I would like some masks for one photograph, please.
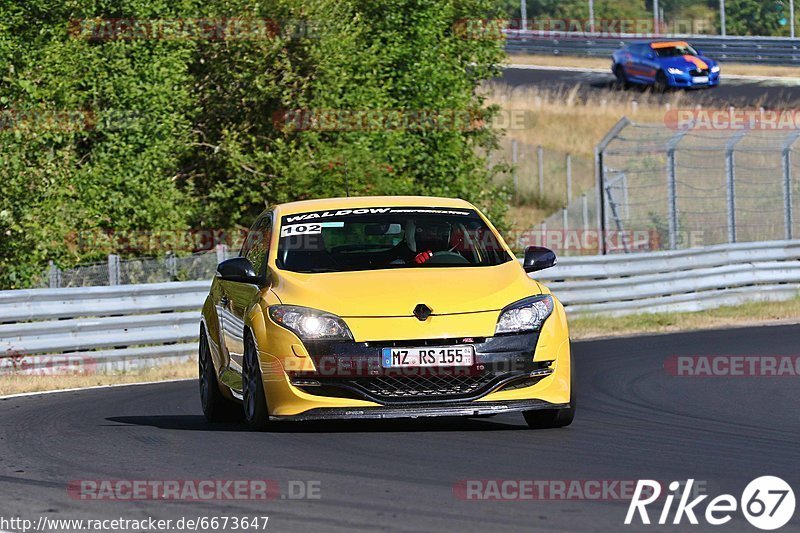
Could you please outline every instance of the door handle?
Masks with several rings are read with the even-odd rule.
[[[220,299],[220,304],[225,307],[227,307],[230,302],[229,298],[227,296],[223,295]]]

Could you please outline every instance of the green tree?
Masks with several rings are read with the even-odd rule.
[[[245,224],[266,203],[333,195],[424,194],[462,197],[475,201],[500,216],[505,205],[503,195],[491,185],[493,171],[481,154],[496,147],[496,133],[489,128],[397,128],[374,124],[366,128],[296,128],[273,119],[295,111],[315,116],[327,111],[351,117],[365,115],[384,117],[395,111],[405,114],[428,111],[446,116],[477,116],[489,121],[495,110],[486,109],[477,88],[481,82],[496,75],[503,56],[503,42],[492,37],[481,39],[465,38],[454,29],[462,19],[497,17],[489,1],[386,0],[382,2],[351,0],[320,0],[299,5],[295,2],[273,4],[271,14],[284,22],[281,34],[276,40],[249,42],[232,47],[215,43],[202,47],[195,65],[201,109],[197,150],[188,156],[195,164],[184,180],[197,196],[207,196],[211,201],[195,213],[197,222],[204,225]]]
[[[0,132],[0,174],[4,188],[0,201],[0,286],[14,288],[28,285],[50,258],[63,265],[100,259],[106,251],[96,247],[81,247],[78,236],[135,230],[180,229],[186,227],[185,199],[174,183],[179,161],[190,140],[191,86],[187,65],[191,57],[192,44],[159,40],[93,41],[70,34],[70,21],[90,16],[127,17],[177,16],[184,7],[178,3],[137,0],[105,3],[28,0],[0,6],[0,63],[4,68],[0,82],[0,112],[5,120]]]

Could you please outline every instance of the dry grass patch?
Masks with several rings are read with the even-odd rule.
[[[727,306],[699,312],[681,313],[664,313],[642,314],[614,317],[591,315],[575,316],[570,318],[570,334],[573,339],[586,339],[635,334],[662,333],[757,325],[761,324],[800,323],[800,297],[791,300],[780,302],[753,302],[735,306]]]
[[[136,371],[105,374],[79,375],[40,375],[14,374],[0,375],[0,396],[22,393],[65,389],[82,388],[95,386],[170,380],[197,377],[198,371],[196,362],[191,361],[184,363],[170,364]]]

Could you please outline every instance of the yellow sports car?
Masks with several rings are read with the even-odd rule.
[[[564,308],[548,289],[525,274],[555,265],[557,257],[547,248],[529,247],[521,265],[486,217],[469,202],[453,199],[399,196],[326,199],[281,204],[261,214],[250,229],[238,257],[221,262],[203,308],[199,344],[199,382],[203,412],[210,422],[242,415],[254,429],[264,429],[274,420],[300,420],[450,416],[485,416],[520,411],[530,427],[560,427],[572,423],[575,409],[569,336]]]

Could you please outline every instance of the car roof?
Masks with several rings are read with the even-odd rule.
[[[689,47],[688,43],[685,41],[658,41],[650,43],[650,47],[654,49],[662,48],[677,47]]]
[[[342,197],[299,201],[281,204],[275,206],[276,215],[294,214],[298,213],[336,209],[350,209],[372,207],[440,207],[470,209],[475,209],[473,205],[466,201],[461,199],[421,196],[367,196],[363,197]]]

